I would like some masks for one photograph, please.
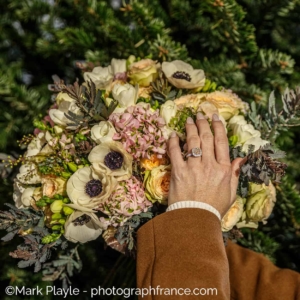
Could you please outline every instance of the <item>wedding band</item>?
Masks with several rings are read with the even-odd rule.
[[[197,147],[191,149],[191,153],[188,153],[186,156],[186,158],[191,157],[200,157],[202,156],[202,152],[201,148]]]

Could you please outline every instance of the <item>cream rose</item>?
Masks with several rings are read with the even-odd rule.
[[[250,190],[249,188],[250,195],[247,199],[246,206],[246,214],[249,220],[253,222],[262,222],[265,224],[267,220],[271,214],[275,204],[276,200],[276,190],[273,184],[270,182],[268,187],[264,184],[260,184],[250,183]]]
[[[43,177],[41,183],[42,181],[42,186],[43,196],[46,196],[51,198],[56,194],[64,195],[66,191],[66,179],[60,177],[49,175]]]
[[[244,199],[237,195],[236,198],[235,202],[232,205],[223,218],[221,223],[223,232],[226,232],[232,229],[238,222],[242,216],[243,212],[244,205],[245,199]]]
[[[113,141],[114,142],[108,142],[102,143],[94,148],[93,148],[88,157],[88,159],[92,164],[93,168],[97,174],[104,174],[108,176],[113,176],[119,181],[129,179],[132,174],[132,156],[126,151],[121,143]]]
[[[167,101],[161,105],[160,110],[160,115],[165,121],[167,126],[172,118],[176,116],[177,108],[175,101],[169,100]]]
[[[84,212],[76,211],[70,215],[67,220],[64,226],[65,230],[64,235],[66,239],[74,243],[85,243],[89,241],[97,239],[101,235],[102,231],[106,229],[106,227],[98,218],[95,214]]]
[[[105,90],[109,87],[113,80],[114,76],[113,71],[111,66],[107,66],[109,67],[95,67],[92,72],[85,72],[83,75],[85,81],[87,82],[91,80],[92,81],[95,83],[97,89],[104,90]]]
[[[156,62],[150,59],[144,59],[130,65],[129,68],[128,74],[130,79],[133,84],[138,84],[143,87],[151,86],[150,85],[150,83],[154,81],[157,78],[158,74],[157,69]]]
[[[214,91],[216,92],[206,94],[206,101],[207,101],[212,104],[217,108],[218,112],[226,121],[236,115],[240,112],[246,113],[246,111],[248,108],[248,104],[242,101],[237,95],[233,93],[229,90],[225,90],[221,91]]]
[[[150,201],[154,203],[154,202],[159,201],[158,202],[166,205],[167,203],[169,189],[171,174],[171,166],[169,165],[161,165],[161,166],[154,168],[150,171],[146,171],[144,179],[145,191],[146,196]]]
[[[101,144],[101,143],[113,141],[112,137],[116,132],[116,131],[112,123],[108,121],[101,121],[98,125],[94,125],[91,129],[91,137],[97,144]]]
[[[150,99],[151,97],[151,93],[153,92],[153,88],[150,86],[148,87],[140,87],[138,90],[138,98],[143,97],[141,98]]]
[[[80,211],[91,212],[98,208],[99,204],[107,200],[112,191],[115,187],[117,185],[117,181],[111,176],[107,176],[103,173],[96,174],[91,167],[83,167],[85,168],[78,169],[69,179],[67,183],[67,193],[72,203],[65,206],[67,206]]]
[[[252,124],[248,124],[244,117],[244,116],[239,115],[233,117],[229,120],[228,125],[229,127],[232,131],[231,135],[233,135],[237,137],[238,141],[237,140],[237,145],[242,145],[252,138],[256,138],[259,137],[259,139],[261,134],[257,129],[256,131]]]
[[[211,121],[212,119],[213,114],[219,114],[219,112],[217,108],[211,103],[207,101],[200,103],[200,105],[198,111],[202,111]],[[220,120],[223,124],[227,133],[227,124],[225,120],[222,115],[219,115],[219,118]]]
[[[137,99],[138,91],[138,86],[134,87],[127,83],[125,84],[116,84],[113,86],[112,93],[114,99],[117,100],[121,108],[127,108],[127,107],[135,105]]]
[[[196,109],[194,110],[198,110],[199,107],[201,102],[203,102],[204,96],[206,94],[188,94],[190,95],[186,95],[174,100],[174,102],[179,110],[185,107],[190,107]]]
[[[171,62],[162,62],[162,70],[165,75],[170,83],[176,87],[182,89],[193,89],[205,86],[205,75],[203,70],[199,69],[194,69],[191,65],[184,62],[180,60],[176,60]]]

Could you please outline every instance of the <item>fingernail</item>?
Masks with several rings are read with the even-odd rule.
[[[193,124],[194,122],[192,118],[190,117],[188,117],[186,121],[188,124]]]
[[[172,132],[170,136],[170,137],[174,138],[172,137],[176,137],[176,132]]]
[[[204,115],[200,112],[198,112],[197,115],[197,120],[204,119],[205,119]]]
[[[214,121],[219,121],[220,120],[218,115],[217,114],[213,114],[212,119]]]

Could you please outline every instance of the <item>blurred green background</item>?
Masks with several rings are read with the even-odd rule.
[[[73,83],[76,78],[83,79],[77,62],[109,65],[111,58],[127,58],[130,54],[142,58],[149,56],[160,61],[178,59],[186,60],[195,67],[204,69],[207,77],[234,91],[244,100],[264,104],[270,92],[275,89],[278,99],[286,87],[293,88],[300,84],[300,1],[276,0],[189,0],[152,1],[54,0],[0,0],[1,7],[0,18],[0,152],[16,157],[24,151],[16,144],[23,134],[33,133],[32,120],[39,115],[43,116],[51,103],[51,95],[47,85],[52,83],[52,75],[56,74],[68,83]],[[300,149],[299,128],[294,128],[280,136],[275,143],[288,153],[285,161],[288,165],[287,174],[278,192],[277,204],[268,224],[254,231],[244,230],[245,238],[239,242],[244,246],[265,254],[279,266],[300,271],[300,198],[299,194],[300,166],[299,153]],[[101,285],[123,287],[135,287],[134,261],[122,257],[110,248],[106,250],[99,240],[78,248],[84,264],[82,272],[72,278],[73,286],[87,289]],[[32,270],[17,269],[17,261],[7,255],[22,241],[18,238],[6,243],[1,242],[0,255],[1,272],[0,277],[1,299],[12,299],[4,294],[4,287],[10,284],[31,287],[49,284],[41,281],[41,275],[33,275]],[[0,208],[6,202],[12,202],[12,180],[17,170],[7,170],[1,163]]]

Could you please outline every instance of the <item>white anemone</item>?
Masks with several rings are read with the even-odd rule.
[[[88,159],[92,164],[94,169],[97,174],[106,174],[107,176],[111,176],[115,177],[118,181],[125,180],[129,179],[132,174],[132,161],[133,159],[131,155],[124,149],[123,145],[119,142],[114,141],[112,142],[106,142],[99,145],[94,148],[89,154]]]
[[[107,200],[112,191],[116,187],[117,181],[113,177],[107,176],[103,173],[96,174],[91,167],[85,167],[76,171],[69,179],[67,183],[67,193],[72,203],[72,204],[65,205],[74,209],[87,212],[91,212],[98,208],[99,204]]]
[[[162,70],[169,82],[173,85],[178,88],[185,89],[193,89],[205,86],[205,75],[203,70],[199,69],[194,69],[191,65],[184,62],[180,60],[176,60],[171,62],[162,62]]]
[[[98,218],[95,214],[84,212],[76,211],[70,215],[66,222],[64,227],[65,231],[64,235],[66,239],[72,242],[77,243],[77,242],[84,243],[98,238],[106,227]]]

